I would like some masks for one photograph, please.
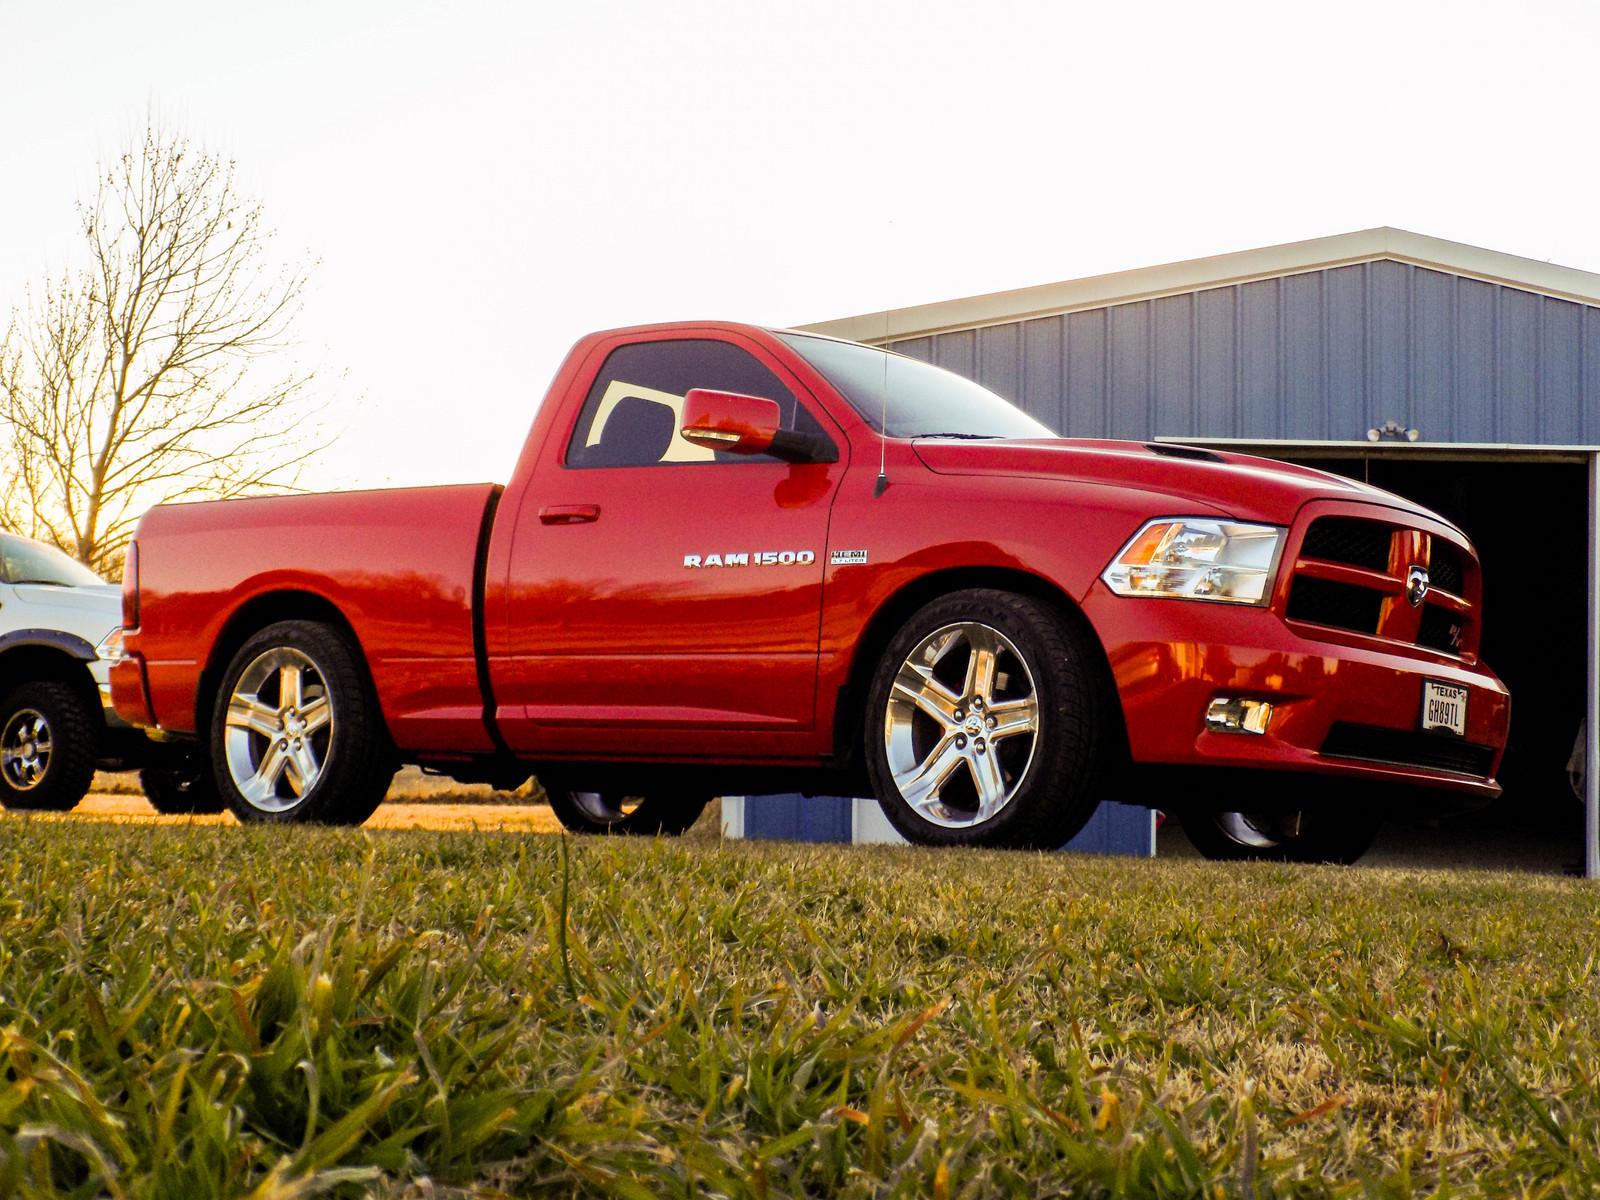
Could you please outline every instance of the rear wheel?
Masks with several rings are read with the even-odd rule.
[[[1080,831],[1098,804],[1101,722],[1091,646],[1086,636],[1057,609],[1026,596],[975,588],[942,597],[916,612],[889,643],[879,664],[868,699],[865,736],[868,767],[874,789],[887,818],[903,836],[915,843],[1055,849]]]
[[[0,804],[9,809],[70,812],[88,792],[94,773],[101,723],[86,696],[68,684],[55,681],[31,681],[11,688],[0,702]]]
[[[1212,860],[1247,860],[1351,865],[1364,855],[1376,839],[1382,820],[1376,814],[1345,810],[1305,810],[1286,813],[1256,813],[1236,811],[1186,813],[1182,819],[1183,829],[1200,854]]]
[[[211,767],[222,799],[241,821],[359,825],[369,817],[386,794],[395,770],[393,755],[358,652],[341,630],[325,623],[299,620],[276,623],[256,633],[238,650],[223,677],[211,724]]]
[[[547,788],[547,796],[553,812],[564,827],[574,833],[677,836],[695,824],[710,797],[672,794],[626,795],[615,792],[595,792],[573,791],[558,786]]]
[[[197,746],[172,749],[159,760],[143,768],[139,775],[141,787],[149,803],[160,813],[168,815],[211,814],[222,812],[226,806],[212,776],[208,756]]]

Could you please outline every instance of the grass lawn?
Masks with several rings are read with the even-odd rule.
[[[0,1194],[92,1196],[605,1194],[662,1195],[1590,1196],[1600,1191],[1600,909],[1593,886],[1549,877],[1242,866],[880,848],[587,841],[570,843],[570,913],[562,923],[563,839],[503,835],[138,826],[4,820],[0,842]]]

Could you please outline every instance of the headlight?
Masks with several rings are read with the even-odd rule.
[[[1285,533],[1283,528],[1200,518],[1162,518],[1148,522],[1120,552],[1102,574],[1102,579],[1116,595],[1195,599],[1257,605],[1265,604]]]
[[[97,647],[96,652],[99,659],[113,664],[119,662],[127,656],[124,647],[124,630],[119,626],[106,635]]]

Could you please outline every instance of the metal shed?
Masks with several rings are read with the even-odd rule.
[[[1442,510],[1462,524],[1483,551],[1487,587],[1485,657],[1511,684],[1518,708],[1504,778],[1515,804],[1573,802],[1550,795],[1580,721],[1587,715],[1587,761],[1596,763],[1600,713],[1596,643],[1600,598],[1596,553],[1597,455],[1600,451],[1600,276],[1386,227],[1314,240],[814,324],[813,331],[889,347],[977,379],[1069,436],[1175,440],[1228,446],[1353,473]],[[1585,873],[1600,876],[1600,770],[1587,775]]]

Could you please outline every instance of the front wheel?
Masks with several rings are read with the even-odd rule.
[[[640,796],[629,796],[614,792],[571,791],[558,786],[547,788],[547,797],[553,812],[564,827],[573,833],[677,836],[696,823],[710,797],[659,793]]]
[[[930,603],[913,615],[889,643],[878,666],[868,698],[865,734],[867,763],[874,790],[890,823],[913,843],[1055,849],[1081,830],[1095,810],[1103,734],[1100,689],[1096,687],[1095,646],[1069,616],[1034,598],[988,589],[955,592]]]
[[[9,809],[66,812],[74,808],[91,787],[98,750],[99,718],[84,695],[68,684],[54,681],[32,681],[13,687],[0,701],[0,804]]]
[[[223,677],[213,715],[210,744],[214,779],[225,804],[244,822],[306,822],[358,826],[370,816],[386,794],[396,769],[386,732],[357,648],[340,628],[316,621],[292,620],[271,625],[252,636],[236,653]]]
[[[1244,860],[1352,865],[1370,849],[1381,827],[1381,818],[1372,813],[1344,810],[1304,810],[1282,813],[1258,813],[1237,811],[1189,812],[1182,817],[1183,829],[1196,849],[1207,859],[1227,861]]]

